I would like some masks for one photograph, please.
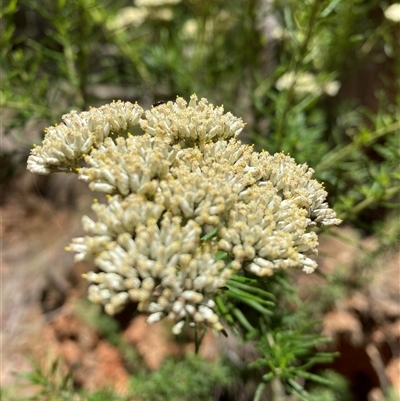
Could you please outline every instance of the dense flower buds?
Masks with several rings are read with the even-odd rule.
[[[133,126],[138,124],[139,119],[143,112],[142,108],[136,104],[118,101],[98,108],[92,108],[87,112],[78,113],[74,111],[62,117],[62,124],[47,128],[45,137],[42,146],[38,146],[33,149],[28,160],[28,169],[32,172],[39,174],[46,175],[53,172],[62,171],[66,172],[71,171],[78,166],[81,159],[95,147],[100,145],[106,137],[112,134],[116,136],[123,135]]]
[[[173,332],[178,335],[185,323],[202,324],[220,330],[222,326],[214,309],[214,298],[232,274],[242,274],[246,271],[257,276],[269,276],[277,270],[292,267],[311,273],[317,265],[308,255],[317,253],[318,239],[311,227],[335,225],[340,222],[325,201],[327,194],[320,183],[312,179],[313,170],[304,165],[297,165],[293,159],[283,154],[259,153],[236,139],[245,124],[242,120],[193,95],[188,105],[182,97],[144,112],[137,104],[118,102],[78,114],[73,112],[63,118],[63,124],[48,129],[42,146],[34,148],[28,162],[28,170],[44,175],[58,171],[77,171],[80,179],[88,183],[91,190],[107,193],[108,204],[93,203],[93,210],[97,217],[95,221],[84,215],[83,226],[88,236],[73,239],[69,249],[76,252],[76,260],[92,259],[100,271],[87,273],[86,278],[90,282],[89,299],[103,305],[109,315],[121,311],[129,301],[138,302],[138,309],[149,314],[148,322],[156,322],[166,317],[174,321]],[[135,124],[141,127],[143,135],[133,136],[128,132]]]

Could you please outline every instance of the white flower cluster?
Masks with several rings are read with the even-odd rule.
[[[310,93],[316,96],[320,96],[324,93],[330,96],[336,96],[339,90],[341,85],[339,81],[333,80],[335,81],[318,82],[315,75],[307,72],[303,73],[296,73],[292,71],[283,74],[276,82],[276,86],[279,91],[286,90],[293,87],[293,90],[297,93]]]
[[[120,102],[81,114],[73,113],[64,118],[64,123],[48,130],[42,147],[35,147],[28,161],[28,167],[32,172],[77,171],[80,179],[88,183],[92,190],[107,193],[108,204],[93,203],[96,221],[84,215],[83,226],[88,236],[73,239],[69,249],[76,252],[76,260],[93,260],[99,271],[87,273],[86,277],[91,283],[88,299],[103,305],[109,314],[120,312],[130,300],[138,304],[138,309],[149,314],[148,322],[154,322],[166,317],[174,322],[173,333],[178,334],[186,322],[192,325],[201,324],[220,330],[222,326],[214,309],[214,299],[231,275],[249,273],[260,277],[271,275],[274,271],[291,267],[300,268],[307,273],[313,272],[317,265],[308,255],[317,253],[318,239],[313,226],[334,225],[340,222],[325,201],[327,194],[320,183],[312,179],[313,171],[306,165],[297,165],[293,159],[281,153],[273,155],[255,152],[252,147],[241,143],[236,137],[245,126],[241,119],[193,95],[188,105],[183,98],[154,107],[144,113],[139,106]],[[135,124],[140,125],[144,135],[133,136],[127,131]],[[78,168],[83,159],[87,166]]]
[[[174,16],[173,6],[179,4],[182,0],[135,0],[135,6],[121,7],[115,15],[110,15],[110,17],[106,23],[107,28],[111,31],[119,32],[131,27],[132,28],[136,28],[140,26],[148,19],[164,21],[169,21],[173,20]]]
[[[178,143],[185,147],[189,147],[200,146],[210,141],[218,141],[225,140],[238,135],[245,125],[242,120],[235,117],[229,112],[225,114],[223,106],[214,108],[204,97],[199,102],[196,95],[192,95],[189,104],[182,98],[177,98],[176,102],[171,102],[151,109],[145,112],[145,119],[140,121],[140,125],[143,130],[153,136],[168,137],[174,143]]]
[[[125,133],[128,129],[137,124],[143,112],[142,108],[136,104],[118,101],[98,108],[91,108],[90,111],[78,113],[74,111],[62,117],[62,124],[50,127],[45,130],[46,135],[42,145],[34,147],[28,160],[28,169],[34,173],[44,175],[60,171],[69,172],[78,166],[80,161],[86,153],[90,152],[92,148],[100,144],[111,134],[119,135]]]
[[[384,14],[385,18],[394,22],[399,23],[400,21],[400,3],[394,3],[385,9]]]
[[[181,2],[181,0],[136,0],[135,3],[137,7],[158,7],[177,4]]]

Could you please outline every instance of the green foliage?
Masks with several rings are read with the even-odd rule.
[[[119,396],[112,390],[108,389],[104,389],[99,391],[80,396],[83,397],[81,401],[129,401],[129,397],[125,397]]]
[[[393,80],[398,74],[398,65],[391,50],[396,40],[391,22],[383,20],[379,22],[370,15],[380,7],[384,10],[389,4],[378,0],[367,2],[357,0],[347,1],[334,0],[320,1],[309,0],[304,2],[292,1],[282,2],[276,0],[274,12],[280,16],[279,39],[281,47],[279,51],[280,63],[268,77],[258,73],[257,84],[253,92],[253,101],[259,118],[253,126],[253,141],[271,152],[283,150],[290,153],[298,162],[306,162],[315,169],[318,179],[323,180],[341,218],[360,226],[367,232],[371,232],[371,218],[365,218],[367,210],[375,210],[378,216],[390,207],[398,209],[400,156],[398,150],[400,141],[399,110],[399,80]],[[346,101],[340,91],[338,96],[328,90],[334,84],[344,87],[351,85],[351,74],[354,70],[362,74],[369,63],[380,69],[380,81],[371,82],[376,88],[383,87],[380,93],[372,88],[371,95],[376,97],[379,107],[375,113],[362,106],[357,98]],[[278,83],[289,71],[295,78],[283,85]],[[268,120],[268,131],[265,130],[265,120]],[[394,95],[387,96],[394,88]]]
[[[0,388],[1,399],[12,401],[128,401],[129,397],[123,397],[119,396],[113,391],[106,388],[93,392],[77,391],[74,386],[71,372],[67,374],[61,359],[56,359],[51,362],[48,368],[43,367],[38,362],[31,361],[32,370],[28,372],[20,372],[19,377],[25,380],[19,384],[31,389],[33,385],[36,390],[34,395],[26,397],[15,395],[16,392],[14,388],[6,389]]]
[[[227,289],[217,300],[217,306],[222,316],[238,338],[251,339],[260,356],[246,368],[256,373],[261,378],[254,400],[259,400],[266,390],[272,391],[272,383],[279,386],[284,394],[297,396],[299,400],[311,401],[310,395],[305,388],[306,383],[313,382],[328,385],[330,381],[316,374],[310,373],[309,370],[316,365],[331,362],[335,357],[336,353],[317,351],[329,340],[318,333],[318,322],[310,321],[310,316],[303,306],[287,276],[281,273],[277,273],[266,280],[255,279],[250,277],[235,276],[227,282]]]
[[[387,392],[387,396],[385,397],[384,401],[398,401],[399,397],[398,389],[393,388],[389,388]]]
[[[35,395],[31,397],[31,400],[56,401],[56,400],[65,401],[69,401],[73,388],[72,377],[63,371],[62,363],[57,359],[52,362],[49,369],[45,369],[36,362],[32,362],[32,372],[21,373],[21,376],[34,385],[38,385],[39,389]]]
[[[259,279],[237,275],[233,275],[227,282],[227,291],[224,291],[222,295],[216,298],[216,302],[219,312],[236,335],[240,333],[238,325],[244,330],[245,339],[252,339],[260,335],[260,331],[258,325],[258,315],[266,317],[273,315],[272,308],[275,306],[276,296],[269,291],[271,284]],[[248,313],[244,314],[242,309],[245,307]],[[251,324],[255,317],[256,325]]]
[[[141,374],[133,377],[131,382],[134,395],[138,396],[145,401],[185,401],[189,399],[193,401],[213,401],[213,393],[217,386],[224,387],[228,385],[232,379],[229,369],[220,362],[211,363],[196,355],[191,354],[187,354],[183,360],[166,359],[158,371],[151,373]]]
[[[329,385],[325,386],[317,385],[313,386],[310,391],[310,401],[352,401],[352,397],[350,391],[349,384],[346,379],[337,373],[330,370],[324,371],[324,377],[330,381]]]
[[[372,117],[368,124],[360,124],[359,131],[353,134],[352,142],[342,145],[338,145],[326,154],[317,168],[321,176],[333,189],[332,193],[337,195],[337,209],[343,218],[349,221],[354,219],[364,229],[369,228],[358,218],[367,209],[372,210],[378,206],[389,209],[398,208],[398,196],[400,192],[400,175],[399,164],[400,156],[398,146],[400,139],[399,131],[400,125],[393,114],[381,114],[376,117]]]

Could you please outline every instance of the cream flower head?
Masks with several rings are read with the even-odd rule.
[[[236,138],[245,125],[242,120],[192,94],[188,104],[182,97],[146,111],[136,104],[117,102],[82,113],[73,112],[63,117],[62,124],[47,129],[43,145],[34,148],[28,160],[28,169],[39,174],[74,171],[92,190],[107,193],[107,204],[94,202],[95,221],[84,215],[82,222],[86,236],[73,239],[68,249],[76,253],[76,260],[92,260],[98,270],[84,275],[90,283],[89,300],[104,305],[107,314],[119,313],[129,302],[137,302],[139,310],[148,314],[150,323],[166,318],[174,322],[173,333],[178,334],[186,323],[223,330],[215,306],[215,299],[232,275],[270,276],[276,271],[289,268],[299,268],[308,274],[314,271],[317,263],[309,256],[317,253],[318,239],[313,227],[339,224],[340,220],[326,202],[327,194],[322,185],[312,178],[314,171],[304,164],[299,166],[294,159],[281,153],[255,152],[252,146],[243,144]],[[133,136],[128,132],[135,124],[143,130],[142,135]]]
[[[143,130],[151,135],[167,138],[173,143],[178,143],[185,147],[201,146],[210,141],[217,142],[215,141],[226,140],[235,137],[241,132],[245,125],[241,119],[234,116],[229,112],[225,114],[223,106],[215,107],[204,98],[199,101],[195,94],[190,97],[189,105],[183,98],[178,97],[176,102],[169,102],[153,108],[145,112],[145,119],[140,120],[140,125]]]
[[[385,18],[392,21],[396,23],[399,23],[400,21],[400,3],[394,3],[387,8],[385,9],[384,14]]]

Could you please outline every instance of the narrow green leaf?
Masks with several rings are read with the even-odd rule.
[[[327,379],[318,375],[301,370],[296,371],[297,375],[311,381],[328,386],[332,386],[333,383],[332,380]]]
[[[244,283],[239,281],[234,277],[233,277],[227,281],[227,284],[241,289],[248,292],[251,292],[258,295],[269,298],[269,299],[276,300],[276,298],[273,294],[266,291],[260,288],[255,287]]]
[[[218,229],[219,228],[215,227],[206,234],[201,238],[202,241],[206,241],[212,238],[217,234],[218,230]]]
[[[235,308],[234,308],[232,312],[235,316],[241,325],[250,333],[257,331],[249,322],[242,312],[239,309]]]
[[[273,314],[273,312],[272,312],[253,300],[241,297],[236,294],[230,291],[226,293],[228,294],[227,295],[240,301],[246,304],[259,312],[264,315],[269,315],[269,316]]]
[[[237,294],[237,295],[247,299],[252,300],[260,304],[262,304],[268,306],[275,306],[275,304],[273,302],[265,300],[257,296],[251,294],[247,292],[234,287],[230,287],[230,289],[228,284],[229,292],[231,292]]]

